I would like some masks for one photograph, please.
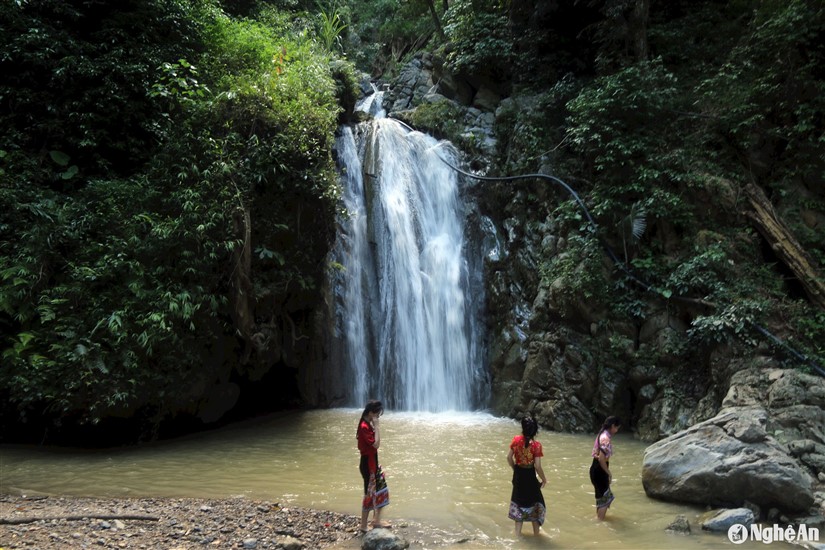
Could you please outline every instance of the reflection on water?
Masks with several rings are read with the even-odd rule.
[[[455,544],[455,548],[555,548],[694,549],[732,547],[725,536],[698,532],[698,519],[704,510],[647,499],[641,486],[641,464],[645,445],[620,432],[616,437],[612,464],[616,500],[605,523],[595,521],[594,500],[588,474],[592,437],[539,432],[545,451],[543,465],[549,481],[544,493],[548,511],[543,535],[537,539],[528,535],[518,542],[513,539],[513,523],[507,517],[511,485],[506,458],[509,441],[520,429],[515,421],[478,413],[406,413],[389,411],[382,418],[382,443],[379,456],[389,483],[391,503],[384,516],[399,523],[406,520],[433,525],[454,540],[468,538],[471,543]],[[294,413],[229,427],[213,432],[138,448],[92,452],[42,450],[12,446],[0,446],[0,492],[34,491],[64,495],[116,497],[243,497],[358,514],[362,489],[355,438],[359,409],[338,409]],[[686,514],[695,533],[688,537],[665,534],[664,530],[677,514]],[[749,542],[738,548],[761,548],[762,544]]]

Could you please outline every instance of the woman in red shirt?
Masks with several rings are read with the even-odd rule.
[[[380,445],[380,438],[379,419],[383,412],[383,407],[380,401],[371,400],[367,404],[361,416],[357,431],[357,443],[361,456],[359,468],[364,482],[364,497],[362,503],[361,531],[365,533],[368,529],[368,518],[370,510],[374,511],[373,527],[386,528],[392,527],[389,523],[381,521],[381,509],[389,504],[389,494],[387,484],[378,461],[378,449]]]
[[[512,441],[507,459],[509,464],[513,470],[512,482],[513,486],[508,517],[515,521],[515,532],[517,536],[521,535],[523,522],[528,521],[532,522],[534,535],[538,535],[541,526],[545,520],[546,508],[541,490],[546,484],[546,478],[541,465],[541,459],[543,452],[541,443],[533,439],[538,431],[538,424],[531,417],[524,417],[522,421],[522,435],[515,436]],[[536,474],[541,480],[540,484]]]

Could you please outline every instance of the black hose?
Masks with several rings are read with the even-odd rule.
[[[675,296],[666,297],[658,289],[635,276],[624,263],[620,261],[612,249],[603,239],[599,238],[597,232],[598,226],[580,197],[575,190],[562,180],[552,175],[537,173],[502,177],[476,175],[456,167],[439,155],[439,158],[453,170],[465,176],[482,181],[512,181],[535,178],[544,179],[561,186],[569,193],[581,209],[593,229],[603,248],[614,264],[620,269],[635,283],[639,285],[647,291],[669,300],[675,300],[696,303],[696,300],[687,297]],[[825,369],[816,362],[792,347],[784,341],[754,321],[748,320],[749,324],[758,332],[788,352],[798,360],[811,368],[821,376],[825,377]],[[714,303],[702,302],[703,305],[715,307]],[[408,128],[412,129],[407,124],[401,123]]]

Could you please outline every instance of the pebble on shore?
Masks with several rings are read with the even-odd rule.
[[[358,536],[360,519],[355,516],[244,499],[136,498],[33,497],[2,495],[0,499],[0,550],[26,548],[115,548],[180,550],[194,548],[241,548],[254,550],[284,548],[326,548],[339,545]]]

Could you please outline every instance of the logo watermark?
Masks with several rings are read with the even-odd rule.
[[[741,544],[749,540],[770,544],[774,542],[788,542],[792,543],[815,542],[819,542],[820,538],[820,533],[818,528],[808,526],[804,524],[783,526],[776,524],[769,526],[764,526],[757,524],[752,524],[748,527],[741,524],[734,524],[728,530],[728,538],[734,544]]]

